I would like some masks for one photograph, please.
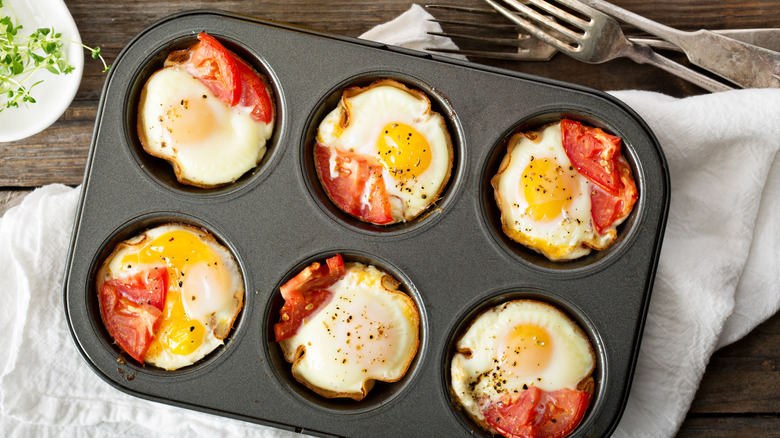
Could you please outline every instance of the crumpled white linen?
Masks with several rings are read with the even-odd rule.
[[[679,99],[651,92],[621,91],[612,93],[640,114],[657,136],[667,158],[671,175],[672,193],[670,214],[633,385],[626,409],[615,435],[622,437],[673,437],[683,420],[711,354],[715,349],[739,339],[780,308],[780,211],[780,158],[780,90],[755,89],[733,91]],[[122,393],[101,380],[83,361],[70,338],[62,304],[62,282],[79,189],[50,184],[33,192],[0,219],[0,390],[0,436],[114,436],[133,437],[176,436],[205,436],[292,437],[298,434],[143,400]],[[363,36],[391,44],[395,28],[403,38],[399,42],[418,48],[452,41],[431,40],[424,32],[438,27],[423,9],[416,5],[403,15]]]

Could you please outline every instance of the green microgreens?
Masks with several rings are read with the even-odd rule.
[[[62,52],[63,43],[73,43],[78,44],[91,53],[92,58],[102,60],[104,73],[110,68],[102,56],[100,47],[91,48],[83,44],[65,39],[52,28],[39,28],[28,36],[20,35],[19,31],[23,28],[17,21],[9,4],[10,15],[0,15],[0,113],[6,108],[18,107],[20,102],[31,104],[36,102],[35,98],[31,94],[31,90],[43,80],[30,84],[31,79],[37,71],[44,69],[55,75],[71,73],[75,68],[69,63]],[[0,8],[3,8],[3,0],[0,0]]]

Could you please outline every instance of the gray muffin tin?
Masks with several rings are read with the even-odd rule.
[[[219,11],[193,11],[166,18],[143,31],[122,51],[108,75],[99,108],[65,274],[64,304],[73,340],[88,365],[105,381],[122,391],[146,399],[289,430],[324,436],[487,436],[455,407],[449,391],[449,362],[455,340],[479,311],[511,298],[533,298],[556,305],[579,323],[591,339],[597,358],[595,395],[584,420],[571,436],[607,436],[616,428],[629,392],[656,269],[669,203],[669,178],[665,159],[651,131],[634,112],[609,95],[582,87],[352,38],[329,35]],[[101,322],[94,283],[97,269],[116,243],[155,225],[173,221],[203,226],[234,253],[243,273],[246,291],[245,306],[224,346],[193,366],[170,372],[137,364],[114,345]],[[421,316],[420,349],[405,377],[397,383],[378,383],[364,401],[321,398],[294,380],[272,333],[282,302],[277,288],[306,265],[337,253],[349,260],[369,262],[394,274],[419,307]],[[577,119],[622,137],[639,191],[639,200],[612,247],[570,263],[552,263],[504,237],[490,182],[504,152],[505,141],[515,130],[535,128],[562,117]],[[384,227],[362,223],[335,209],[319,185],[313,165],[313,140],[318,122],[334,107],[343,88],[388,77],[427,92],[435,109],[445,117],[454,142],[454,167],[448,186],[431,212],[409,223]],[[168,163],[144,154],[134,130],[140,87],[172,50],[191,46],[200,30],[209,32],[267,76],[273,89],[277,113],[276,128],[262,163],[234,184],[207,191],[178,184]]]

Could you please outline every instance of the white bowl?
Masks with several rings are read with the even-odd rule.
[[[4,108],[0,115],[0,142],[5,142],[19,140],[33,135],[44,130],[56,121],[67,109],[74,98],[79,86],[83,72],[84,58],[84,49],[77,43],[64,43],[62,52],[74,69],[71,73],[56,75],[42,69],[36,73],[28,84],[43,80],[31,90],[31,95],[37,100],[35,104],[20,103],[18,108]],[[36,29],[44,27],[51,28],[62,34],[63,39],[80,43],[81,39],[76,25],[63,0],[5,0],[2,10],[4,15],[8,14],[9,3],[13,10],[20,25],[24,26],[20,33],[28,35]]]

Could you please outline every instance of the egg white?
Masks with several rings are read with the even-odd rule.
[[[266,152],[266,144],[273,131],[273,121],[267,124],[251,119],[250,108],[230,107],[212,94],[208,87],[176,66],[172,66],[156,71],[143,87],[139,102],[137,131],[143,148],[151,155],[168,160],[172,165],[179,181],[183,183],[206,188],[223,185],[234,181],[258,164]]]
[[[327,146],[361,154],[374,163],[379,163],[378,141],[386,126],[393,123],[401,123],[411,126],[426,139],[431,149],[431,162],[425,171],[405,181],[398,178],[387,167],[383,167],[382,174],[390,200],[394,222],[408,221],[418,216],[437,200],[449,178],[453,161],[453,150],[451,138],[442,115],[431,110],[430,100],[420,90],[411,90],[393,80],[380,80],[364,89],[346,89],[340,104],[323,119],[318,130],[318,142]],[[331,177],[336,177],[335,166],[331,164]],[[336,159],[335,151],[331,156],[332,162]]]
[[[296,379],[324,397],[348,397],[358,400],[362,400],[373,386],[375,380],[393,382],[403,377],[415,356],[418,347],[419,315],[416,306],[409,296],[398,290],[398,282],[373,266],[359,263],[347,263],[345,276],[327,289],[333,294],[328,304],[307,319],[295,335],[280,342],[287,361],[292,363],[292,373]]]

